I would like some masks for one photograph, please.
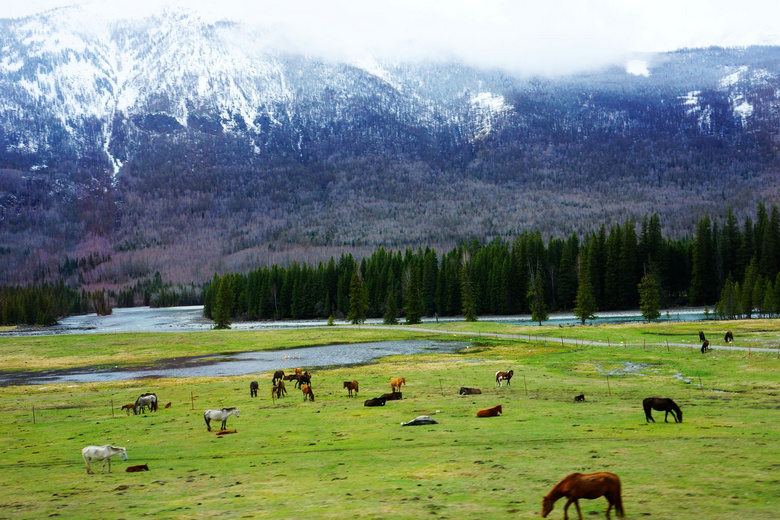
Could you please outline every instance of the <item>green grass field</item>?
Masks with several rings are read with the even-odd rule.
[[[270,373],[236,378],[167,379],[98,384],[65,384],[0,388],[0,518],[224,518],[538,518],[543,494],[570,472],[612,471],[621,477],[627,518],[724,519],[775,518],[778,513],[780,359],[773,353],[715,351],[704,356],[696,349],[664,347],[662,337],[674,333],[695,345],[697,325],[680,323],[653,330],[652,325],[555,328],[552,332],[603,341],[610,335],[610,346],[570,347],[559,343],[477,338],[462,353],[390,357],[365,366],[312,371],[316,402],[303,402],[300,391],[290,386],[288,396],[275,401],[270,398]],[[400,326],[396,331],[344,328],[258,333],[229,331],[187,334],[99,335],[0,339],[0,361],[5,369],[40,369],[99,364],[130,364],[161,358],[263,348],[432,336]],[[126,446],[129,460],[114,459],[111,473],[87,475],[80,453],[86,444]],[[729,322],[739,344],[776,347],[780,336],[776,322]],[[655,412],[656,424],[646,424],[640,401],[647,396],[672,397],[684,411],[684,423],[664,423],[663,413]],[[220,436],[207,432],[202,410],[237,405],[241,415],[227,421],[236,434]],[[118,409],[148,390],[173,406],[140,416],[127,416]],[[441,338],[454,330],[538,335],[541,329],[479,323],[441,325]],[[379,408],[364,408],[363,400],[390,391],[389,377],[405,375],[404,399]],[[606,500],[580,501],[584,516],[603,517]],[[494,372],[511,368],[516,372],[510,387],[494,387]],[[476,410],[502,404],[505,413],[498,418],[476,419]],[[433,416],[440,425],[400,427],[421,413]],[[349,399],[341,382],[355,379],[360,382],[359,398]],[[458,396],[459,386],[481,387],[482,395]],[[250,399],[248,385],[253,378],[261,382],[260,397]],[[128,464],[148,464],[150,472],[125,473]],[[550,518],[562,519],[565,500],[560,500]],[[587,401],[574,404],[573,396],[584,392]]]

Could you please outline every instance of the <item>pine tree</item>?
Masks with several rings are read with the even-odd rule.
[[[347,318],[353,324],[360,324],[365,322],[368,303],[368,298],[365,285],[361,276],[359,270],[355,270],[351,280],[349,295],[350,308]]]
[[[581,319],[581,324],[584,325],[586,320],[595,318],[595,313],[597,310],[597,305],[589,275],[590,269],[587,255],[581,252],[578,269],[579,277],[579,281],[575,303],[574,312],[575,316]]]
[[[660,297],[658,284],[654,276],[649,272],[643,276],[638,286],[638,291],[640,300],[639,304],[642,315],[648,322],[656,319],[660,317]]]
[[[544,282],[541,275],[541,269],[538,265],[536,272],[530,273],[530,282],[527,297],[531,310],[532,320],[537,321],[541,327],[541,322],[547,320],[549,316],[547,310],[544,292]]]
[[[389,325],[394,325],[398,324],[397,314],[398,314],[395,298],[391,291],[388,295],[387,300],[386,311],[383,317],[383,323]]]
[[[716,299],[718,285],[715,267],[715,249],[712,234],[710,217],[705,215],[697,225],[694,241],[692,263],[692,277],[690,289],[690,303],[699,305],[713,303]]]
[[[213,318],[215,325],[214,329],[227,329],[231,328],[231,312],[232,296],[230,292],[229,281],[229,277],[225,276],[220,279],[216,294],[215,302],[213,308]]]
[[[419,268],[416,262],[412,261],[409,266],[409,274],[406,294],[407,294],[405,310],[406,310],[406,324],[417,324],[421,323],[424,310],[422,298]]]

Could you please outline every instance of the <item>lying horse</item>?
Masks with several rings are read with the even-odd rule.
[[[507,373],[502,371],[496,372],[495,377],[496,384],[500,387],[502,386],[502,382],[506,380],[508,387],[511,383],[511,379],[513,376],[513,370],[509,370]]]
[[[402,400],[402,393],[400,392],[393,392],[389,393],[386,393],[381,396],[383,398],[387,401]]]
[[[575,504],[580,520],[584,519],[578,503],[579,498],[593,499],[603,496],[607,499],[609,505],[606,511],[606,518],[610,520],[610,511],[614,505],[618,517],[623,519],[624,513],[621,494],[621,485],[619,477],[612,473],[602,472],[588,474],[572,473],[563,479],[543,498],[541,515],[546,518],[549,513],[553,510],[555,501],[566,496],[568,500],[564,508],[564,520],[568,519],[567,511],[571,503]]]
[[[208,431],[211,431],[210,422],[213,420],[221,421],[221,430],[226,430],[226,422],[230,415],[234,415],[238,418],[240,413],[236,407],[230,407],[228,408],[224,408],[217,410],[212,409],[204,411],[204,421],[206,422]]]
[[[85,462],[87,473],[90,474],[94,473],[91,466],[91,461],[103,461],[101,473],[104,473],[106,462],[108,462],[109,468],[109,474],[111,471],[111,457],[118,455],[120,455],[123,460],[127,461],[127,455],[125,447],[118,447],[108,444],[103,446],[88,446],[82,449],[82,456]]]
[[[135,415],[135,403],[128,403],[130,404],[123,405],[121,409],[124,410],[126,410],[127,415],[129,416],[129,415],[132,410]]]
[[[150,409],[150,411],[157,411],[158,406],[157,403],[157,398],[156,394],[152,393],[144,393],[136,400],[134,413],[137,414],[141,412],[145,412],[147,405]]]
[[[704,340],[701,347],[701,353],[703,354],[707,352],[708,349],[709,351],[709,342],[708,340]]]
[[[726,343],[733,342],[734,340],[732,331],[727,331],[725,335],[724,339]]]
[[[678,405],[671,399],[667,398],[656,398],[647,398],[643,400],[643,406],[646,416],[646,422],[655,422],[651,414],[651,409],[659,411],[665,411],[665,422],[668,422],[668,416],[670,412],[673,416],[675,422],[682,422],[682,412]]]
[[[585,397],[584,394],[581,394],[574,397],[574,402],[583,402],[585,401]]]
[[[478,411],[476,415],[478,417],[495,417],[503,413],[502,409],[502,405],[499,404],[491,408],[483,410]]]
[[[140,464],[142,465],[137,465],[129,466],[126,468],[126,472],[132,472],[149,471],[148,465],[146,464]]]
[[[468,387],[460,387],[459,391],[459,395],[471,395],[480,394],[482,393],[480,389],[476,388]]]
[[[285,375],[283,370],[276,370],[273,375],[272,379],[272,383],[274,384],[279,380],[283,380],[285,376]]]
[[[401,390],[401,386],[406,384],[406,382],[405,377],[399,377],[397,378],[392,378],[390,379],[391,389],[392,392],[400,392]]]
[[[313,402],[314,402],[314,395],[310,385],[304,384],[300,386],[303,393],[303,399],[304,401],[309,400]]]
[[[386,402],[386,398],[384,397],[378,397],[376,398],[372,398],[365,401],[364,402],[364,406],[370,407],[379,406],[384,406]]]
[[[422,415],[417,417],[411,421],[407,422],[401,422],[401,426],[430,425],[433,424],[439,424],[437,421],[426,415]]]
[[[354,380],[350,382],[348,381],[344,381],[343,384],[343,388],[346,388],[348,391],[348,396],[351,397],[353,396],[353,390],[356,397],[359,387],[358,381]]]
[[[257,397],[259,387],[259,383],[256,381],[252,381],[250,384],[250,397]]]

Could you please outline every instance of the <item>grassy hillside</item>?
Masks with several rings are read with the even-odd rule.
[[[780,504],[776,494],[780,447],[775,429],[780,381],[780,361],[774,353],[716,351],[704,356],[695,350],[654,343],[647,345],[576,346],[515,339],[493,339],[482,336],[460,354],[392,357],[366,366],[313,371],[314,402],[303,402],[301,392],[290,388],[287,398],[270,399],[270,374],[234,378],[168,379],[99,384],[8,387],[2,389],[0,518],[138,518],[149,514],[159,518],[344,518],[434,518],[539,517],[542,496],[568,472],[612,471],[621,477],[627,518],[728,519],[772,518]],[[134,362],[133,337],[104,335],[0,342],[0,347],[27,350],[31,364],[53,358],[103,363],[105,353]],[[274,346],[278,333],[248,335],[228,332],[219,337],[168,335],[137,336],[138,346],[156,344],[154,356],[175,357],[188,343],[196,350],[257,349],[259,344]],[[112,474],[87,475],[79,450],[88,444],[126,446],[130,460],[115,459]],[[684,423],[666,423],[657,411],[655,424],[646,424],[640,401],[647,396],[671,397],[683,408]],[[242,414],[227,421],[235,435],[217,436],[206,431],[202,410],[236,405]],[[148,390],[172,407],[141,416],[127,416],[118,409]],[[362,400],[390,391],[389,377],[405,375],[404,399],[381,408],[365,408]],[[586,327],[596,341],[621,332],[632,338],[641,337],[642,327]],[[396,332],[336,329],[346,338],[393,338]],[[510,387],[495,388],[494,371],[512,368],[516,374]],[[434,416],[439,425],[402,428],[400,424],[422,414]],[[582,501],[583,514],[604,515],[606,500]],[[477,419],[475,411],[502,403],[505,414],[497,418]],[[285,342],[306,344],[309,330],[285,333]],[[349,399],[341,381],[359,380],[359,398]],[[259,398],[250,399],[248,386],[253,377],[262,383]],[[459,386],[481,387],[482,395],[457,396]],[[777,344],[778,334],[766,326],[760,342]],[[126,465],[148,463],[150,472],[125,473]],[[666,325],[666,333],[688,334],[687,325]],[[562,518],[563,500],[550,516]],[[585,403],[573,403],[573,395],[585,393]],[[734,328],[738,343],[748,331]]]

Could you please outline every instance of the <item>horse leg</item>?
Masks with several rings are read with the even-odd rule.
[[[610,511],[613,505],[613,503],[612,499],[609,494],[605,494],[605,497],[608,501],[608,507],[606,511],[606,516],[607,520],[610,520]]]
[[[210,420],[209,418],[204,416],[204,419],[207,425],[207,430],[210,431],[211,431],[210,424]]]
[[[573,503],[577,504],[576,500],[571,498],[570,497],[564,507],[564,520],[568,520],[568,507]]]

